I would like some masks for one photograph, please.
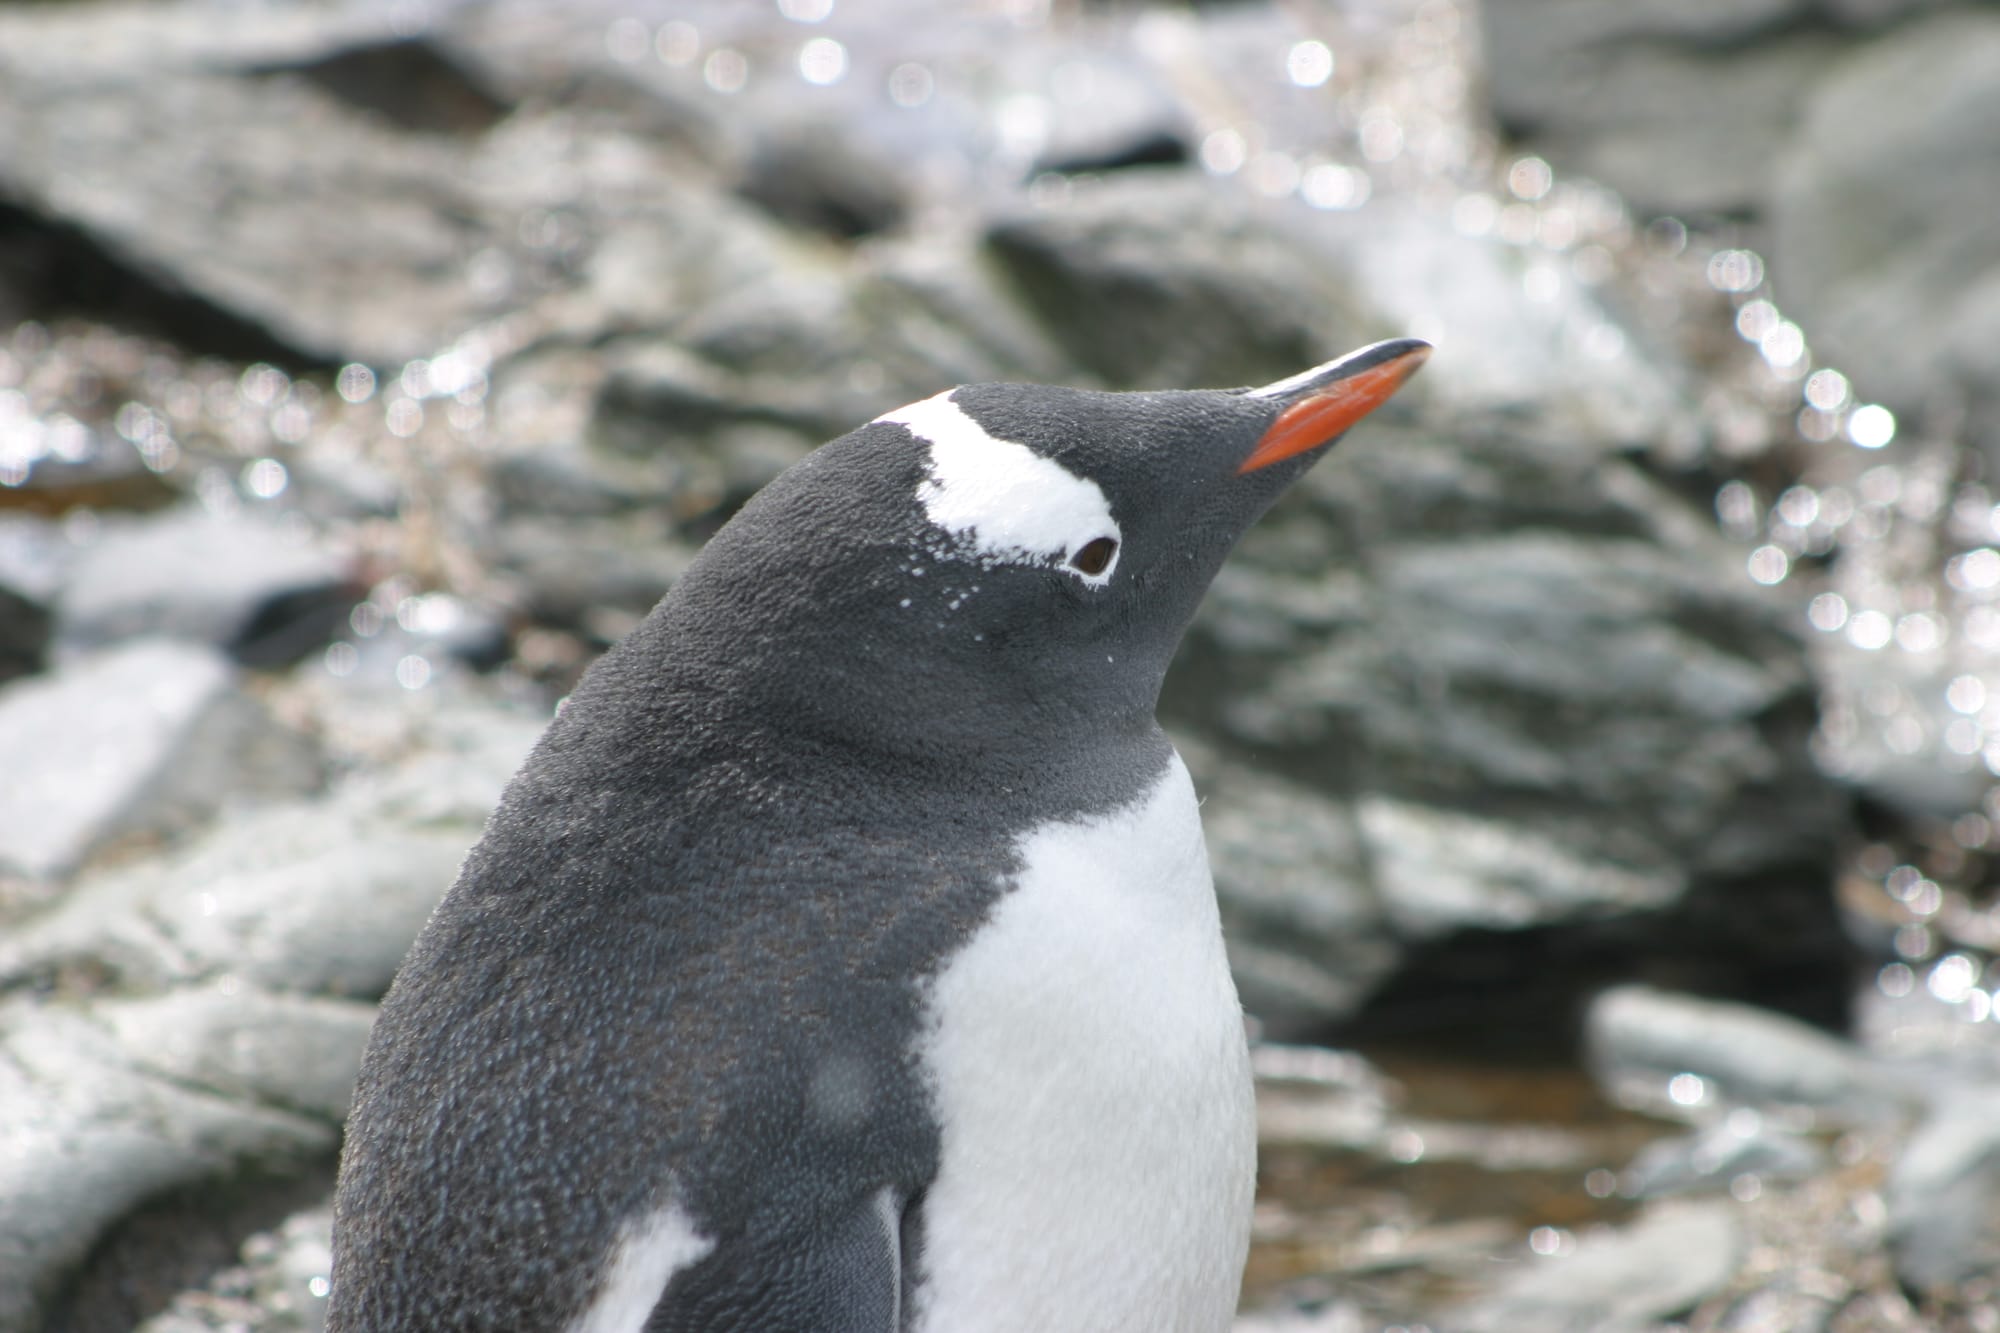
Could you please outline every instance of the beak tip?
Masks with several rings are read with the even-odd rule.
[[[1375,343],[1304,373],[1251,392],[1250,397],[1276,399],[1285,405],[1238,469],[1241,475],[1328,444],[1391,397],[1434,351],[1430,342],[1406,337]]]

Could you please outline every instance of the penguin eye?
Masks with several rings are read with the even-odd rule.
[[[1088,542],[1071,555],[1068,562],[1072,568],[1088,576],[1099,576],[1109,567],[1117,551],[1118,542],[1109,536],[1101,536]]]

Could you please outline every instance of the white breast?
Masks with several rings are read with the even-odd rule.
[[[1227,967],[1193,785],[1177,756],[1157,786],[1137,804],[1105,819],[1044,827],[1022,840],[1024,871],[972,943],[940,974],[931,997],[932,1024],[922,1054],[934,1082],[942,1133],[942,1169],[927,1194],[917,1328],[925,1333],[1077,1329],[1102,1333],[1215,1333],[1232,1321],[1246,1252],[1255,1173],[1255,1118],[1240,1007]]]

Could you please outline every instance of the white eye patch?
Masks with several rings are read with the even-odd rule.
[[[916,494],[932,524],[970,543],[983,558],[1011,561],[1057,561],[1088,586],[1103,586],[1116,568],[1120,529],[1099,486],[1018,443],[994,438],[951,400],[952,390],[885,414],[878,421],[903,425],[930,447],[930,472]],[[1102,545],[1082,560],[1083,568],[1071,562],[1084,548],[1104,538],[1113,543],[1109,559],[1099,563]]]

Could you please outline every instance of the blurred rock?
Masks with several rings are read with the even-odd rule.
[[[1890,1244],[1898,1276],[1912,1291],[1936,1297],[1978,1282],[1990,1291],[2000,1279],[2000,1086],[1956,1087],[1944,1095],[1912,1135],[1892,1169],[1885,1192]]]
[[[135,638],[155,636],[211,644],[248,666],[269,667],[290,663],[325,645],[359,595],[351,562],[302,529],[262,517],[213,515],[194,508],[146,518],[110,521],[72,562],[58,605],[57,649],[65,653],[86,652]]]
[[[70,552],[55,523],[27,514],[0,514],[0,682],[40,670],[46,660],[54,619],[53,608]]]
[[[329,693],[321,713],[347,736],[339,709],[350,705],[399,728],[400,759],[371,765],[319,801],[236,813],[208,834],[171,854],[90,877],[37,917],[13,923],[0,941],[0,989],[48,995],[0,1002],[0,1176],[0,1252],[17,1258],[25,1281],[0,1283],[0,1331],[37,1329],[33,1313],[91,1256],[76,1289],[78,1326],[97,1327],[146,1302],[121,1288],[123,1264],[149,1274],[181,1272],[217,1227],[228,1235],[229,1217],[155,1227],[116,1246],[104,1241],[120,1218],[176,1189],[218,1197],[287,1171],[326,1172],[379,997],[539,729],[541,719],[490,706],[438,699],[415,723],[382,718],[408,693],[399,689],[371,705]],[[322,1246],[298,1261],[257,1260],[260,1298],[278,1315],[313,1308],[294,1288],[326,1273]]]
[[[51,909],[11,928],[0,940],[0,985],[44,984],[68,977],[140,991],[227,976],[271,990],[374,999],[382,994],[414,939],[540,728],[538,721],[503,712],[468,709],[450,729],[432,728],[427,748],[402,762],[348,781],[326,800],[243,813],[167,857],[84,880]]]
[[[1822,744],[1817,757],[1823,770],[1871,800],[1909,817],[1949,820],[1979,805],[1994,779],[1977,755],[1937,754],[1935,746],[1899,747],[1891,743],[1889,727],[1850,724],[1841,728],[1839,745]],[[1812,645],[1812,657],[1829,715],[1843,702],[1851,719],[1856,701],[1895,699],[1907,720],[1925,737],[1941,737],[1961,714],[1950,707],[1947,696],[1950,681],[1964,666],[1945,654],[1870,651],[1856,646],[1846,635],[1821,634]]]
[[[1788,1182],[1808,1178],[1826,1168],[1827,1156],[1813,1140],[1769,1123],[1759,1112],[1741,1107],[1690,1136],[1655,1141],[1640,1152],[1620,1175],[1619,1190],[1624,1197],[1647,1198],[1697,1191],[1728,1190],[1739,1177],[1749,1176],[1758,1181]]]
[[[240,1263],[215,1274],[203,1288],[180,1295],[170,1309],[140,1325],[136,1333],[320,1333],[324,1329],[331,1262],[331,1204],[293,1215],[272,1231],[254,1234],[241,1247]]]
[[[397,364],[435,349],[492,308],[466,262],[481,250],[514,251],[521,243],[468,176],[465,149],[449,137],[406,134],[376,109],[359,106],[326,77],[333,57],[376,42],[407,50],[409,39],[390,32],[388,18],[355,11],[247,13],[221,25],[194,11],[161,11],[113,25],[80,10],[13,12],[3,18],[0,138],[14,146],[0,172],[8,196],[50,228],[64,229],[159,293],[170,322],[211,345],[243,346],[257,336],[311,359]],[[291,262],[304,249],[319,257],[310,267]]]
[[[1885,1077],[1881,1067],[1851,1044],[1784,1016],[1740,1005],[1631,986],[1609,990],[1594,1001],[1586,1017],[1585,1052],[1598,1081],[1615,1100],[1663,1113],[1707,1119],[1730,1107],[1801,1108],[1837,1124],[1879,1119],[1896,1114],[1917,1091]],[[1679,1085],[1676,1080],[1691,1076],[1699,1082]]]
[[[825,125],[772,126],[762,135],[738,189],[747,198],[792,225],[849,240],[890,229],[901,220],[905,209],[902,174],[858,140]]]
[[[1359,852],[1316,868],[1323,884],[1360,871],[1364,886],[1322,889],[1330,898],[1376,901],[1402,945],[1433,941],[1446,951],[1403,978],[1407,994],[1447,1012],[1466,1001],[1457,987],[1487,985],[1484,1002],[1524,1001],[1557,976],[1629,977],[1635,950],[1670,969],[1686,964],[1716,987],[1754,992],[1785,972],[1823,1012],[1838,1008],[1844,944],[1825,895],[1825,862],[1842,803],[1810,763],[1811,683],[1776,607],[1735,575],[1739,558],[1676,496],[1632,465],[1495,414],[1410,430],[1391,408],[1338,462],[1313,472],[1250,534],[1204,604],[1163,695],[1163,717],[1346,808]],[[1755,906],[1775,927],[1750,939],[1714,926]],[[1561,928],[1540,943],[1501,937],[1528,928]],[[1550,970],[1544,949],[1569,960]],[[1644,919],[1644,941],[1625,932]]]
[[[374,1017],[374,1005],[356,1001],[268,993],[226,978],[213,985],[177,990],[155,997],[99,1003],[93,1011],[141,1072],[239,1101],[287,1109],[337,1126],[347,1117],[354,1081]]]
[[[142,640],[74,662],[54,676],[23,679],[0,691],[0,869],[36,880],[65,877],[93,855],[122,840],[185,834],[230,802],[289,797],[315,788],[321,777],[317,748],[305,737],[279,724],[239,687],[230,664],[212,649],[165,640]]]
[[[106,1018],[120,1007],[115,1001],[100,1009],[17,999],[0,1003],[0,1098],[9,1111],[0,1126],[0,1251],[7,1256],[8,1281],[0,1282],[0,1332],[29,1333],[42,1327],[38,1312],[112,1224],[142,1202],[173,1188],[226,1179],[247,1169],[282,1171],[330,1156],[337,1144],[338,1126],[331,1119],[224,1095],[203,1085],[144,1071]],[[261,1040],[283,1044],[288,1036],[281,1026]],[[218,1052],[226,1067],[236,1057]]]
[[[1203,825],[1220,895],[1229,957],[1245,1007],[1264,1022],[1266,1033],[1280,1038],[1351,1015],[1403,958],[1383,903],[1372,891],[1353,814],[1336,800],[1239,763],[1225,763],[1199,744],[1180,742],[1203,798]]]
[[[1657,346],[1578,275],[1577,268],[1533,247],[1512,246],[1494,235],[1466,236],[1443,209],[1418,200],[1387,198],[1349,212],[1289,214],[1287,236],[1373,313],[1366,327],[1417,333],[1439,346],[1414,388],[1436,413],[1454,420],[1521,416],[1541,445],[1595,454],[1652,449],[1673,456],[1691,451],[1699,429],[1690,402],[1690,372],[1677,355]]]
[[[1989,467],[2000,461],[2000,322],[2000,231],[1991,224],[1994,200],[2000,197],[2000,163],[1992,154],[1992,125],[2000,122],[2000,13],[1972,7],[1922,19],[1874,41],[1830,69],[1810,98],[1800,130],[1782,160],[1771,207],[1773,279],[1788,309],[1805,327],[1815,349],[1849,374],[1863,398],[1884,401],[1900,412],[1947,420],[1969,411],[1978,422]]]
[[[1495,0],[1480,9],[1492,107],[1502,129],[1559,164],[1615,187],[1643,212],[1735,216],[1763,204],[1773,164],[1813,80],[1846,43],[1809,19],[1811,0],[1750,0],[1746,3],[1600,5],[1587,0]]]
[[[1184,170],[1123,171],[1100,182],[1075,184],[1067,199],[1002,215],[988,230],[986,248],[1028,307],[1073,363],[1112,388],[1266,383],[1346,350],[1383,326],[1339,274],[1302,264],[1288,236],[1215,182]]]
[[[580,628],[607,644],[623,636],[656,603],[696,553],[695,545],[673,539],[657,515],[644,513],[582,527],[558,520],[523,518],[508,521],[494,535],[496,566],[520,587],[524,609],[539,622],[564,628]]]
[[[1627,1227],[1578,1239],[1573,1253],[1528,1258],[1491,1293],[1439,1321],[1451,1333],[1506,1333],[1531,1329],[1541,1333],[1620,1333],[1657,1328],[1659,1321],[1686,1313],[1725,1285],[1745,1258],[1745,1241],[1734,1203],[1674,1200],[1653,1205]]]

